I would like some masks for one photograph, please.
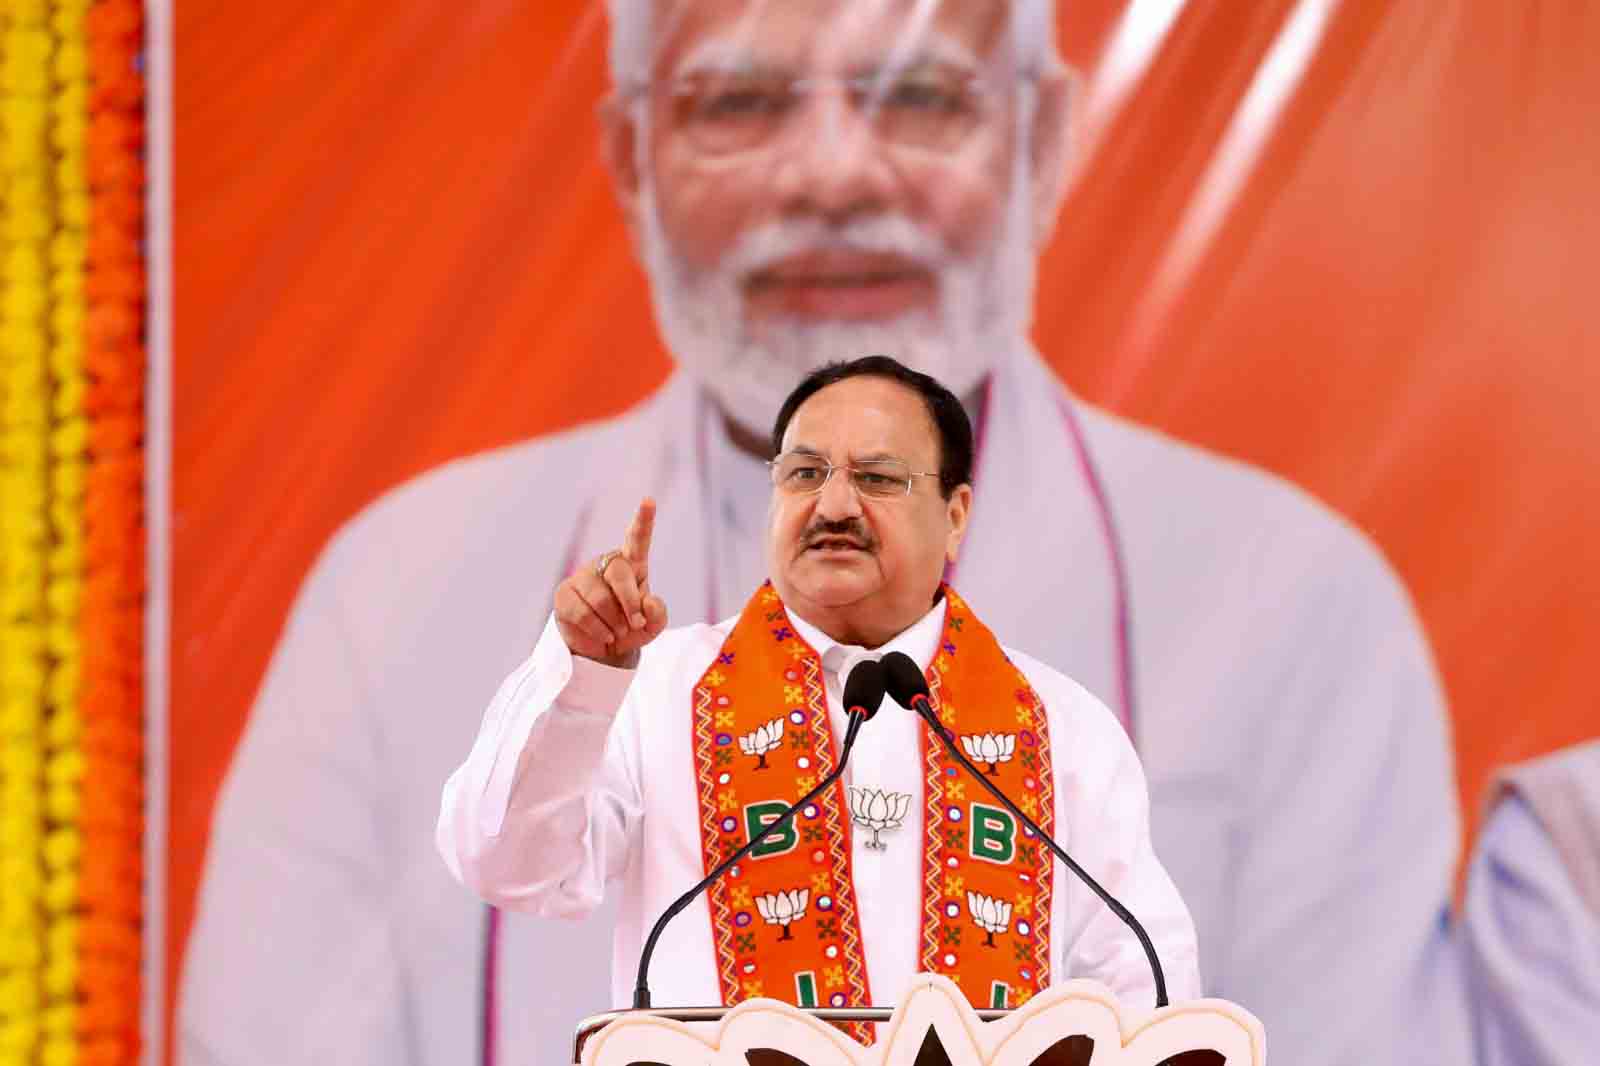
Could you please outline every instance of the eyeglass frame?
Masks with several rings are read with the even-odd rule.
[[[781,78],[786,90],[805,97],[815,92],[817,86],[838,83],[851,93],[859,92],[871,98],[873,86],[890,86],[894,78],[916,67],[908,66],[898,69],[892,67],[856,74],[813,74],[785,76]],[[1045,78],[1047,73],[1031,68],[1018,71],[1010,78],[998,79],[969,67],[946,66],[960,75],[962,88],[986,103],[1003,92],[1001,82],[1014,80],[1021,86],[1034,86]],[[692,79],[720,72],[691,70],[660,78],[647,76],[631,78],[620,88],[625,99],[636,100],[649,97],[656,90],[666,90],[669,98],[676,100],[693,94],[685,87]],[[696,151],[707,158],[734,159],[744,156],[755,156],[770,150],[782,138],[774,137],[769,140],[741,149],[708,152],[696,145]],[[942,155],[958,151],[959,144],[943,147],[887,141],[883,142],[893,147]],[[694,137],[686,132],[685,137],[692,142]],[[978,124],[987,116],[979,115]]]
[[[772,486],[776,490],[793,496],[820,495],[836,471],[845,470],[851,473],[872,472],[859,470],[854,462],[836,466],[824,457],[811,452],[792,450],[765,462],[773,478]],[[823,478],[814,489],[785,490],[782,483],[776,480],[778,465],[791,456],[801,456],[817,460],[825,471]],[[849,482],[852,490],[865,497],[875,499],[893,499],[910,496],[917,477],[937,477],[943,484],[943,474],[939,472],[922,472],[911,470],[909,463],[902,459],[886,457],[878,459],[858,460],[864,463],[898,463],[906,466],[907,478],[904,492],[877,495],[864,491],[853,481]]]

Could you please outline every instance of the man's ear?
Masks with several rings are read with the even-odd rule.
[[[1030,132],[1033,238],[1036,248],[1041,248],[1050,239],[1076,160],[1076,144],[1081,96],[1079,74],[1066,64],[1057,63],[1038,77],[1033,127]]]
[[[612,179],[612,187],[630,232],[636,237],[638,232],[637,220],[641,179],[638,140],[639,127],[629,102],[615,90],[599,104],[602,152]]]
[[[947,540],[946,558],[949,563],[955,563],[968,525],[973,497],[971,485],[964,484],[957,487],[951,494],[947,502],[947,515],[951,525],[951,530]]]

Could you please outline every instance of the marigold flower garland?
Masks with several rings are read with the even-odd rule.
[[[0,7],[0,448],[0,1066],[110,1066],[137,1062],[141,902],[142,769],[142,495],[143,325],[142,8],[125,0],[5,0]]]
[[[136,1061],[139,1050],[143,777],[142,698],[144,563],[143,540],[143,416],[145,275],[141,246],[144,223],[142,5],[135,0],[101,0],[88,7],[85,23],[89,82],[89,116],[85,160],[88,183],[86,269],[87,319],[83,322],[89,462],[84,487],[84,585],[79,627],[85,765],[82,807],[84,846],[79,894],[82,911],[79,988],[79,1066],[109,1066]]]
[[[7,0],[0,49],[0,191],[4,201],[3,263],[0,267],[0,471],[0,628],[0,828],[0,1063],[19,1066],[36,1061],[43,1015],[46,932],[43,908],[47,823],[43,800],[49,614],[45,579],[48,551],[50,385],[47,373],[49,303],[45,248],[54,226],[47,133],[52,48],[47,5]]]
[[[50,141],[55,153],[56,231],[50,243],[53,404],[51,502],[52,545],[47,571],[47,601],[52,615],[47,649],[54,663],[47,694],[46,812],[51,828],[46,848],[48,926],[40,1061],[47,1066],[70,1066],[80,1060],[77,1027],[81,923],[75,891],[84,846],[80,796],[85,765],[79,704],[82,654],[76,627],[82,603],[84,498],[86,464],[83,320],[86,315],[84,273],[87,202],[85,151],[87,140],[88,76],[84,29],[87,0],[57,0],[51,22],[56,38]]]

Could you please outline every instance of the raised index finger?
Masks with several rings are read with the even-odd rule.
[[[629,562],[642,569],[647,565],[656,511],[656,505],[654,499],[646,496],[642,501],[629,527],[624,542],[623,551]]]

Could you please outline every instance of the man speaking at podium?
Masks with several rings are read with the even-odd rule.
[[[1148,927],[1175,1000],[1201,994],[1191,916],[1151,846],[1145,776],[1117,717],[1079,685],[1028,656],[1004,648],[941,576],[955,562],[973,505],[971,426],[959,399],[933,379],[882,356],[821,368],[802,381],[777,415],[765,547],[770,576],[735,619],[668,630],[668,607],[651,587],[652,559],[654,501],[642,501],[623,540],[560,584],[551,618],[531,657],[500,686],[469,756],[444,787],[437,842],[454,875],[495,905],[550,916],[582,916],[598,905],[609,882],[622,882],[613,961],[614,1000],[624,1006],[646,932],[672,901],[834,769],[844,718],[840,687],[852,664],[899,650],[927,672],[940,717],[1015,802]],[[941,741],[910,712],[890,706],[863,729],[841,782],[708,888],[707,901],[668,927],[660,945],[656,1003],[707,1006],[765,995],[806,1006],[891,1006],[919,970],[951,975],[976,1006],[1015,1007],[1055,980],[1097,978],[1135,1012],[1155,1003],[1152,971],[1136,936],[939,747]]]

